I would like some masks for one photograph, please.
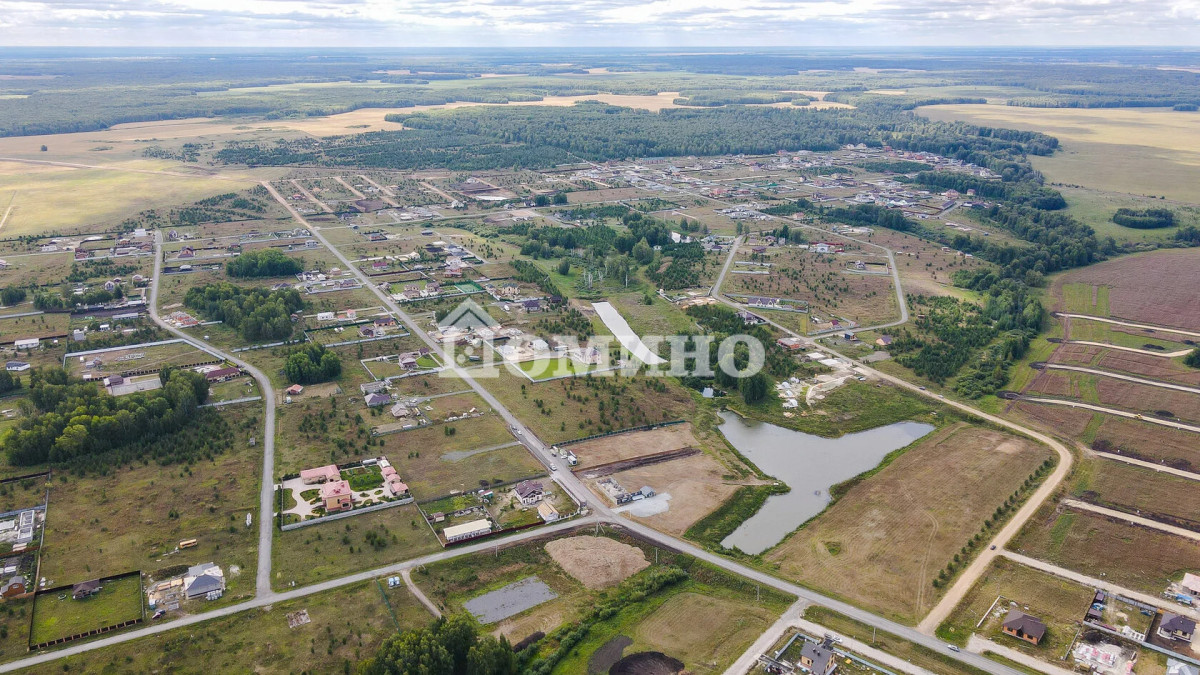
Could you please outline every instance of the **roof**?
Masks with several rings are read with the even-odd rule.
[[[816,673],[823,673],[827,670],[829,662],[837,657],[833,651],[813,642],[805,641],[801,653],[802,658],[806,658],[812,661],[812,666],[811,670]]]
[[[485,519],[482,519],[448,527],[443,530],[443,533],[447,539],[453,538],[479,532],[491,530],[491,522]]]
[[[1164,612],[1162,621],[1158,629],[1170,632],[1179,632],[1189,634],[1194,632],[1196,625],[1195,621],[1179,615]]]
[[[391,401],[391,397],[380,393],[370,393],[365,398],[365,403],[369,406],[383,405]]]
[[[1182,587],[1195,594],[1200,594],[1200,576],[1190,573],[1185,573],[1181,582]]]
[[[539,515],[543,517],[550,517],[558,515],[558,511],[547,501],[542,501],[537,508]]]
[[[206,379],[211,380],[235,376],[240,374],[240,369],[236,367],[228,367],[205,372]]]
[[[341,480],[327,482],[321,486],[321,497],[324,500],[352,495],[352,491],[347,481]]]
[[[90,580],[75,584],[72,588],[73,595],[81,592],[90,593],[102,588],[99,580]]]
[[[1016,631],[1033,638],[1039,640],[1046,634],[1046,627],[1040,619],[1016,610],[1009,610],[1008,617],[1003,623],[1003,627],[1009,630]]]
[[[189,597],[205,594],[214,591],[219,591],[224,589],[224,585],[223,578],[212,575],[204,574],[194,578],[190,585],[187,586],[186,592]]]
[[[527,480],[518,484],[514,489],[518,496],[524,498],[536,492],[540,493],[544,492],[544,487],[540,482]]]
[[[302,470],[300,473],[300,477],[305,480],[314,479],[323,477],[327,480],[331,480],[335,481],[340,479],[340,472],[336,466],[331,464],[321,467]]]
[[[187,573],[188,576],[200,576],[209,573],[210,570],[215,570],[217,575],[221,576],[221,571],[214,562],[208,562],[195,565],[188,568]]]

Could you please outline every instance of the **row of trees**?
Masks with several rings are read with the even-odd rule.
[[[226,272],[229,276],[245,278],[256,277],[274,277],[294,275],[302,271],[303,267],[302,261],[291,257],[276,248],[266,248],[247,251],[239,255],[226,263]]]
[[[211,319],[218,320],[240,332],[245,339],[251,341],[288,339],[292,334],[294,327],[291,315],[301,309],[304,304],[299,292],[294,288],[271,290],[262,288],[246,289],[227,282],[220,282],[192,288],[185,294],[184,305]]]
[[[67,463],[108,452],[136,441],[150,440],[180,430],[195,416],[198,406],[207,401],[208,385],[203,375],[189,370],[164,370],[162,388],[118,397],[102,392],[96,384],[71,379],[63,368],[47,368],[31,370],[28,399],[38,413],[26,417],[0,439],[10,465],[27,466],[46,463]]]

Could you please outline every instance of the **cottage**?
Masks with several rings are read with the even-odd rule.
[[[541,305],[540,300],[536,299],[530,299],[532,300],[527,300],[522,303],[522,306],[526,312],[537,312],[541,311]]]
[[[1194,598],[1200,598],[1200,576],[1190,573],[1185,573],[1180,585],[1185,592]]]
[[[837,655],[827,644],[820,644],[806,640],[801,651],[799,663],[802,667],[814,675],[830,675],[837,668]]]
[[[30,369],[30,364],[26,362],[16,361],[7,361],[5,366],[7,371],[12,372],[21,372]]]
[[[381,392],[386,389],[387,385],[386,380],[379,380],[360,384],[360,392],[364,395]]]
[[[108,377],[104,378],[103,382],[103,386],[108,387],[118,386],[125,383],[125,378],[120,375],[113,375]]]
[[[392,496],[396,497],[400,496],[408,491],[408,486],[403,483],[395,469],[389,465],[383,467],[381,471],[385,484]]]
[[[364,401],[368,407],[375,407],[385,405],[391,402],[391,397],[381,393],[372,393],[364,397]]]
[[[336,465],[331,464],[321,467],[301,470],[300,477],[305,484],[319,484],[329,482],[337,481],[341,479],[340,472]]]
[[[1040,619],[1016,610],[1010,610],[1006,619],[1001,626],[1004,633],[1035,645],[1039,644],[1046,634],[1046,626]]]
[[[544,496],[544,488],[541,482],[535,481],[525,480],[515,486],[514,491],[521,503],[528,506],[535,504],[542,500]]]
[[[542,501],[538,507],[538,514],[544,523],[549,523],[555,521],[559,518],[559,513],[548,501]]]
[[[373,324],[378,327],[391,327],[397,325],[397,321],[393,316],[389,316],[375,318]]]
[[[24,576],[20,575],[16,575],[7,581],[0,589],[0,597],[9,598],[15,597],[23,595],[27,592],[27,582]]]
[[[184,578],[185,595],[189,599],[208,596],[213,593],[217,598],[225,589],[225,582],[222,570],[212,562],[191,566]]]
[[[241,370],[237,367],[227,367],[208,371],[204,374],[208,383],[224,382],[241,375]]]
[[[800,338],[792,337],[777,338],[777,344],[782,347],[790,351],[800,350],[803,346],[803,342]]]
[[[348,482],[344,480],[336,480],[322,484],[320,497],[328,514],[351,509],[353,505],[352,491]]]
[[[77,600],[83,599],[89,597],[98,593],[102,590],[102,586],[99,580],[91,580],[75,584],[72,588],[72,599]]]
[[[875,344],[882,347],[886,347],[890,346],[893,342],[892,336],[886,334],[881,336],[875,340]]]
[[[403,403],[397,403],[392,407],[390,411],[393,417],[400,418],[408,417],[412,412],[410,408]]]
[[[366,338],[372,338],[383,334],[382,330],[378,329],[371,325],[362,325],[359,330],[359,336]]]
[[[293,384],[285,390],[286,395],[291,396],[295,396],[301,394],[305,388],[301,385],[297,384]]]
[[[485,519],[481,519],[458,525],[451,526],[442,530],[448,544],[481,536],[491,532],[491,522]]]
[[[1159,636],[1166,639],[1187,642],[1191,642],[1195,631],[1196,625],[1195,621],[1179,615],[1173,614],[1168,612],[1164,612],[1160,623],[1157,630]]]

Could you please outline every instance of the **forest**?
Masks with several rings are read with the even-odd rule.
[[[238,331],[245,340],[252,341],[288,339],[292,334],[294,326],[291,315],[301,309],[304,304],[299,292],[293,288],[278,290],[270,290],[262,288],[247,289],[225,282],[190,288],[184,297],[184,304],[212,320],[222,321],[226,325]]]
[[[96,384],[70,378],[64,369],[45,367],[31,371],[28,400],[39,414],[27,416],[5,433],[0,442],[10,463],[16,466],[29,466],[47,463],[66,464],[121,448],[132,443],[149,441],[180,430],[196,416],[198,406],[207,401],[208,385],[203,375],[189,370],[163,370],[161,389],[115,397],[102,391]]]
[[[311,344],[296,348],[289,353],[283,367],[284,373],[289,382],[302,385],[323,382],[335,379],[341,374],[342,366],[337,354],[327,349],[322,344]]]
[[[1123,207],[1118,209],[1112,217],[1112,221],[1119,225],[1136,229],[1156,229],[1170,227],[1176,225],[1176,219],[1173,211],[1163,208],[1151,208],[1139,210]]]
[[[299,259],[290,257],[276,248],[267,248],[243,252],[236,257],[226,263],[226,273],[232,277],[244,278],[289,276],[303,271],[303,262]]]

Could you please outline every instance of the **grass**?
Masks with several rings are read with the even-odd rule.
[[[1181,578],[1184,571],[1190,571],[1189,562],[1200,559],[1200,544],[1191,540],[1139,526],[1113,521],[1092,513],[1067,509],[1056,511],[1056,504],[1050,503],[1042,506],[1008,547],[1019,552],[1092,577],[1104,577],[1113,584],[1154,594],[1162,592],[1169,582]]]
[[[833,491],[841,496],[821,514],[764,556],[764,563],[783,576],[825,591],[901,622],[914,623],[935,604],[942,591],[933,583],[952,562],[958,568],[972,555],[965,545],[995,520],[994,511],[1051,455],[1033,442],[1001,432],[958,423],[920,439],[872,477]],[[947,474],[956,476],[952,485],[944,481]]]
[[[1120,242],[1148,243],[1152,244],[1169,240],[1176,231],[1177,227],[1144,230],[1126,227],[1113,222],[1112,217],[1118,208],[1141,210],[1149,208],[1169,208],[1176,212],[1177,223],[1181,225],[1196,224],[1200,217],[1200,211],[1193,207],[1151,198],[1076,187],[1057,186],[1067,202],[1069,214],[1095,230],[1098,237],[1112,237]]]
[[[565,357],[557,358],[541,358],[517,363],[516,366],[536,381],[561,377],[584,374],[593,369],[593,366]]]
[[[918,113],[938,120],[960,120],[989,126],[1038,131],[1055,136],[1062,142],[1062,149],[1051,156],[1032,158],[1033,165],[1052,181],[1121,194],[1156,195],[1191,203],[1200,203],[1200,173],[1200,133],[1191,114],[1162,108],[1082,109],[1056,108],[1029,108],[999,105],[949,105],[919,108]]]
[[[778,400],[772,399],[752,407],[731,398],[726,401],[729,407],[746,416],[795,430],[832,438],[905,420],[935,421],[937,406],[932,405],[926,400],[887,383],[872,383],[852,381],[830,392],[814,409],[791,418],[782,418]]]
[[[1181,477],[1115,461],[1086,459],[1077,465],[1071,490],[1074,497],[1106,507],[1137,514],[1144,517],[1194,529],[1200,529],[1200,491],[1195,490],[1194,482]]]
[[[253,593],[253,573],[257,559],[257,530],[260,453],[245,442],[260,411],[255,405],[226,407],[221,411],[235,429],[235,447],[208,460],[200,459],[192,464],[160,466],[155,463],[111,467],[105,475],[78,476],[62,470],[55,473],[47,516],[41,574],[56,585],[140,569],[154,578],[160,568],[213,561],[226,569],[228,598],[245,597]],[[197,538],[198,546],[173,553],[180,539]],[[253,513],[255,527],[245,527],[245,514]],[[229,567],[238,566],[245,574],[230,574]]]
[[[276,530],[272,565],[273,587],[280,589],[327,580],[355,572],[409,559],[441,549],[440,545],[415,505],[410,504],[285,532]]]
[[[936,631],[937,637],[964,647],[969,637],[974,633],[1008,647],[1045,659],[1058,659],[1075,637],[1078,624],[1091,603],[1095,590],[1025,566],[999,556]],[[1041,619],[1047,626],[1046,636],[1038,646],[1003,634],[1001,626],[1004,619],[999,613],[1013,609],[1026,612]],[[996,602],[998,596],[1004,599]]]
[[[30,644],[37,644],[141,618],[143,612],[141,586],[139,576],[133,575],[119,579],[104,581],[101,591],[93,596],[79,600],[72,599],[70,588],[56,593],[43,593],[34,598],[34,616],[30,639]]]
[[[1163,348],[1164,353],[1193,348],[1176,340],[1157,336],[1166,336],[1174,339],[1175,333],[1148,333],[1142,330],[1123,327],[1084,319],[1070,318],[1069,339],[1105,343],[1144,350],[1146,344],[1157,345]]]
[[[309,672],[339,672],[353,669],[358,662],[372,655],[383,641],[396,630],[422,627],[433,619],[403,587],[387,588],[386,582],[372,580],[200,623],[183,630],[170,631],[124,644],[100,649],[33,667],[31,673],[60,673],[69,667],[72,672],[175,672],[198,673],[231,672],[291,673],[299,669]],[[306,610],[312,623],[289,629],[287,614]]]
[[[1064,283],[1061,288],[1062,297],[1061,304],[1062,312],[1084,314],[1106,317],[1109,316],[1108,295],[1108,287],[1082,283]]]
[[[1044,675],[1041,671],[1035,669],[996,653],[985,650],[982,654],[989,659],[1013,669],[1019,672],[1025,673],[1028,675]]]
[[[885,632],[879,632],[872,627],[830,609],[813,605],[805,611],[804,618],[822,625],[842,635],[871,645],[876,648],[940,675],[958,675],[965,673],[972,675],[983,675],[984,671],[961,662],[947,654],[907,641]]]

